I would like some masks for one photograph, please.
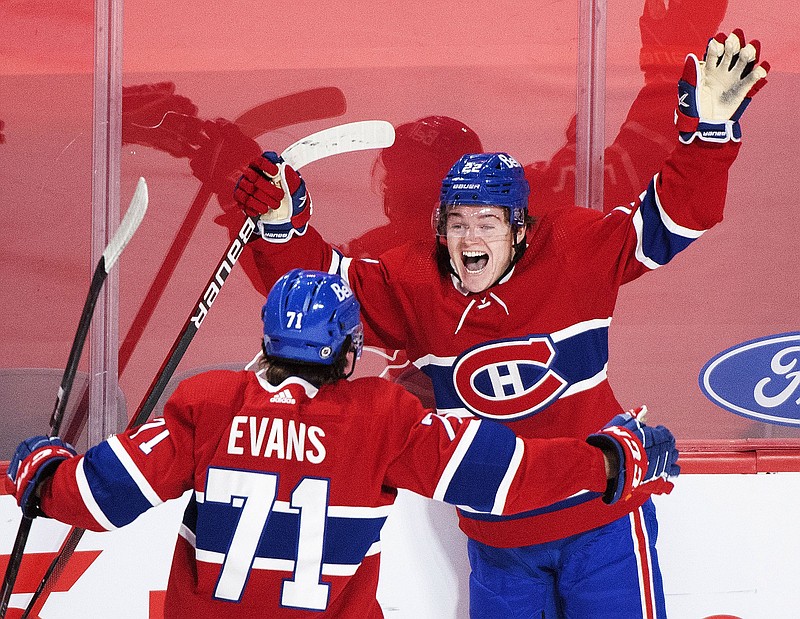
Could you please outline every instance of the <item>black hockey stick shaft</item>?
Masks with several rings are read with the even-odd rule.
[[[166,357],[137,410],[128,423],[127,430],[133,429],[145,423],[154,409],[187,349],[206,317],[209,310],[237,261],[245,245],[250,239],[255,228],[256,218],[247,218],[237,236],[232,241],[218,264]],[[71,557],[85,531],[83,528],[73,527],[58,554],[48,568],[20,619],[26,619],[36,603],[51,582],[55,583]]]
[[[33,518],[23,515],[17,533],[6,570],[2,587],[2,596],[0,599],[0,617],[5,617],[8,606],[15,582],[18,574],[28,537],[32,526]]]
[[[187,319],[165,360],[162,364],[144,399],[128,424],[128,429],[136,428],[146,422],[164,391],[176,368],[207,315],[209,310],[242,252],[244,246],[250,239],[255,228],[255,218],[247,218],[237,236],[232,241],[223,257],[218,263],[203,292],[195,305],[194,313]]]
[[[105,259],[101,258],[94,271],[87,298],[79,320],[79,324],[74,339],[66,368],[60,384],[53,412],[50,421],[50,436],[57,436],[59,431],[65,408],[74,380],[93,314],[95,306],[107,274],[105,267]],[[0,596],[0,617],[5,617],[12,590],[18,574],[28,537],[32,526],[33,518],[23,514],[17,533],[6,570]]]
[[[118,229],[106,247],[95,268],[70,351],[65,369],[58,391],[50,421],[50,437],[58,435],[92,319],[95,307],[108,273],[142,221],[148,202],[147,189],[144,179],[140,179],[128,210]],[[6,570],[0,595],[0,617],[5,617],[9,602],[19,570],[33,519],[23,514]]]

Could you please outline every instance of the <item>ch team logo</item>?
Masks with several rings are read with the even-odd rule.
[[[458,396],[471,411],[481,417],[504,421],[516,420],[535,414],[550,405],[568,387],[568,382],[552,368],[557,353],[550,338],[543,336],[531,336],[523,339],[497,341],[470,349],[457,358],[453,368],[453,383]]]

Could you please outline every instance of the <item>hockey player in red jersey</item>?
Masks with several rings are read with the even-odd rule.
[[[271,152],[256,160],[240,180],[235,194],[244,211],[253,217],[277,208],[285,193],[273,179],[284,177],[299,226],[258,221],[262,238],[250,244],[266,283],[295,265],[343,274],[362,304],[367,343],[406,350],[411,361],[431,378],[439,414],[472,415],[505,423],[518,437],[585,437],[608,413],[622,410],[607,380],[608,332],[619,286],[663,265],[722,219],[729,169],[738,154],[741,137],[739,119],[754,93],[764,84],[769,66],[758,61],[759,43],[746,44],[742,31],[710,40],[703,61],[689,55],[680,81],[676,121],[680,142],[640,197],[605,214],[575,206],[548,210],[535,222],[528,214],[529,187],[520,165],[506,153],[469,154],[458,161],[444,180],[436,214],[437,242],[409,244],[384,253],[378,260],[352,260],[328,245],[308,223],[309,200],[303,179]],[[666,609],[656,554],[656,523],[651,484],[609,508],[596,493],[584,493],[514,517],[480,514],[459,508],[460,528],[469,536],[470,606],[473,618],[560,617],[577,618],[665,617]]]
[[[660,485],[679,472],[674,438],[665,427],[648,428],[631,414],[620,415],[585,439],[520,439],[503,425],[476,419],[464,420],[423,409],[419,401],[397,385],[375,377],[347,381],[361,352],[363,331],[357,300],[340,276],[295,269],[274,285],[261,312],[264,324],[263,358],[258,372],[210,371],[183,381],[167,403],[163,416],[101,443],[80,457],[59,438],[35,437],[20,443],[8,469],[8,486],[27,515],[41,514],[98,532],[127,525],[149,508],[192,491],[178,537],[165,600],[165,615],[172,619],[222,617],[322,617],[365,619],[382,617],[376,597],[380,551],[380,532],[400,487],[492,516],[538,508],[580,492],[601,493],[611,505],[625,499],[641,485]]]

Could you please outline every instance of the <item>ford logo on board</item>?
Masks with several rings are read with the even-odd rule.
[[[700,388],[709,399],[721,407],[736,414],[761,421],[783,425],[800,426],[800,333],[795,332],[770,336],[742,343],[720,353],[707,362],[701,371],[699,378]]]

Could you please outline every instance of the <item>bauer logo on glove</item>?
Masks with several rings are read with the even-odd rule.
[[[692,53],[687,56],[682,77],[678,85],[678,104],[675,114],[675,123],[678,129],[680,141],[687,144],[697,138],[703,141],[721,143],[741,140],[740,118],[752,98],[766,83],[766,77],[770,68],[767,62],[759,63],[760,43],[756,40],[746,44],[743,32],[738,29],[728,36],[719,33],[709,41],[703,62]]]

